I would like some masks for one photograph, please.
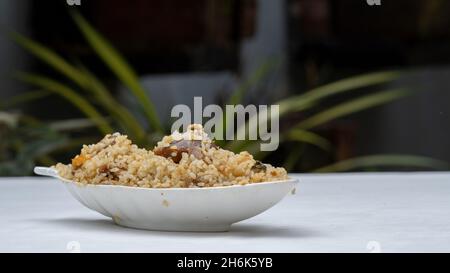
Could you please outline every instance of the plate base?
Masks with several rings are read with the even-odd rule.
[[[206,225],[208,226],[203,225],[201,226],[197,225],[191,226],[193,225],[173,225],[169,226],[145,223],[137,223],[124,220],[113,219],[114,223],[120,226],[131,228],[147,230],[158,231],[166,231],[189,232],[226,232],[230,230],[231,225]]]

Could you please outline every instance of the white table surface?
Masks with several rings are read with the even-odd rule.
[[[53,179],[31,177],[21,178],[0,178],[0,252],[69,252],[73,251],[90,252],[370,252],[374,251],[389,252],[450,252],[450,173],[396,173],[378,174],[359,174],[298,175],[301,180],[295,195],[289,195],[273,208],[253,218],[233,225],[231,231],[222,233],[159,232],[129,229],[117,226],[109,219],[84,207],[71,197],[62,184]]]

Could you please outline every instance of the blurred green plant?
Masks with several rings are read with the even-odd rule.
[[[20,80],[38,88],[39,89],[11,99],[6,106],[12,107],[18,104],[35,100],[53,94],[60,96],[79,109],[89,119],[83,120],[62,121],[52,126],[33,127],[45,129],[48,135],[39,135],[36,139],[51,140],[58,135],[57,139],[61,142],[51,147],[42,148],[28,160],[42,159],[54,150],[64,145],[74,145],[75,141],[62,141],[70,138],[70,133],[65,133],[65,137],[60,137],[59,131],[95,126],[101,134],[122,131],[138,144],[145,147],[152,147],[160,136],[168,132],[161,123],[151,99],[140,83],[137,75],[121,54],[78,13],[71,12],[73,20],[87,42],[116,77],[130,92],[139,104],[150,129],[139,122],[134,113],[118,101],[101,81],[83,65],[70,63],[55,52],[37,42],[16,33],[11,34],[12,39],[27,51],[61,75],[66,81],[60,81],[35,73],[19,73],[15,76]],[[334,120],[363,110],[388,103],[406,96],[411,93],[402,88],[390,89],[372,92],[321,110],[321,104],[329,98],[348,93],[355,95],[363,88],[378,86],[396,79],[402,74],[398,71],[385,71],[356,76],[341,80],[318,87],[299,95],[292,96],[274,103],[279,105],[280,113],[278,118],[282,119],[301,112],[306,117],[292,126],[281,131],[280,139],[281,145],[302,144],[291,149],[289,155],[284,161],[284,166],[290,170],[295,167],[302,154],[301,149],[304,145],[311,145],[329,153],[333,148],[329,140],[316,132],[317,128]],[[385,165],[396,165],[443,169],[448,169],[448,164],[432,159],[402,155],[379,155],[353,159],[318,169],[318,171],[344,171],[362,167],[366,168]],[[228,104],[243,104],[248,90],[266,76],[275,62],[271,61],[264,64],[229,97]],[[219,144],[233,151],[249,150],[258,160],[266,157],[269,153],[259,151],[259,141],[221,141]],[[270,120],[250,117],[246,123],[237,129],[237,133],[242,131],[246,133]],[[12,164],[20,165],[31,148],[23,145],[29,143],[24,140],[22,144],[23,150],[17,149],[17,163]],[[227,118],[231,118],[225,113],[223,117],[222,127],[215,130],[227,132]],[[30,141],[29,145],[37,145]],[[20,127],[13,127],[16,131]]]
[[[49,152],[68,144],[69,140],[67,137],[31,118],[17,114],[1,111],[0,116],[0,175],[5,176],[17,176],[30,174],[36,162],[47,165],[55,164],[55,161],[47,155]]]
[[[425,168],[447,170],[449,167],[448,163],[422,156],[402,155],[391,154],[389,155],[376,155],[364,156],[341,161],[318,169],[314,170],[314,172],[339,172],[351,170],[355,170],[369,168],[373,168],[373,166],[394,167],[410,167]]]

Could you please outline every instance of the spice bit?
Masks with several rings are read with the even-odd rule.
[[[78,156],[74,156],[76,157],[72,159],[72,166],[76,168],[78,168],[82,166],[89,158],[89,156],[80,155],[76,155]]]

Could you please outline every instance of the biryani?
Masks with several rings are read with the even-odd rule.
[[[80,153],[73,158],[70,165],[59,163],[54,167],[63,178],[85,184],[97,184],[118,185],[151,188],[167,188],[210,187],[240,185],[288,179],[286,169],[274,167],[256,160],[247,152],[235,153],[218,147],[214,142],[204,131],[202,126],[198,124],[188,125],[187,131],[183,133],[176,131],[170,135],[164,137],[151,151],[137,147],[127,136],[119,133],[109,134],[96,144],[84,145]]]

